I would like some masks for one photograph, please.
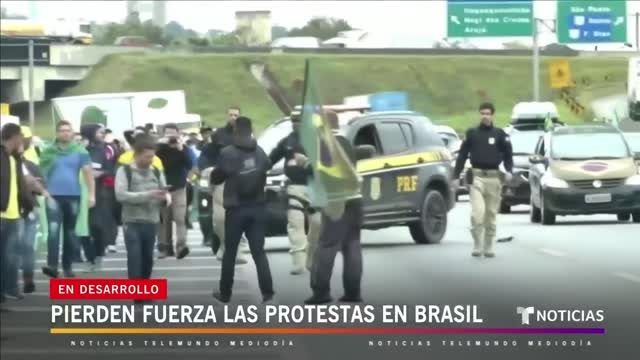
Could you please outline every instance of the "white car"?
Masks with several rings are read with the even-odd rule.
[[[460,148],[462,141],[454,129],[448,126],[440,125],[436,125],[436,131],[440,136],[442,140],[445,144],[454,157],[456,156]]]

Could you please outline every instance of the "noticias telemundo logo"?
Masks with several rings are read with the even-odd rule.
[[[569,323],[584,323],[603,322],[605,318],[604,310],[598,309],[599,310],[567,309],[537,309],[532,306],[516,306],[516,314],[519,314],[521,325],[532,325],[532,323],[556,323],[560,322]]]

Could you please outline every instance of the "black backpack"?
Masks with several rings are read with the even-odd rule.
[[[114,213],[114,217],[118,225],[122,225],[122,204],[116,199],[113,207]],[[131,191],[132,187],[132,171],[130,165],[124,165],[120,166],[124,169],[127,181],[128,191]],[[160,183],[161,174],[159,169],[152,167],[153,171],[158,183]]]

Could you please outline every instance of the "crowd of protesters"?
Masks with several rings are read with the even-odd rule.
[[[157,244],[161,259],[171,255],[181,259],[188,255],[187,232],[191,227],[189,215],[193,192],[191,182],[203,143],[193,134],[184,142],[176,124],[165,124],[160,135],[151,127],[138,127],[124,133],[120,141],[110,130],[99,124],[86,124],[75,130],[68,121],[59,121],[55,128],[55,138],[49,146],[35,146],[31,128],[10,123],[1,127],[1,184],[0,193],[1,247],[0,292],[3,306],[7,299],[19,300],[36,290],[34,279],[36,243],[38,236],[46,243],[46,265],[42,267],[42,273],[52,278],[75,278],[76,272],[96,272],[102,269],[103,258],[116,251],[116,240],[122,228],[127,252],[129,278],[149,278],[152,261],[153,247]],[[204,128],[201,135],[210,136],[211,128]],[[173,237],[174,228],[177,235],[174,250]],[[22,271],[22,289],[18,288]]]
[[[126,131],[122,134],[123,142],[101,124],[84,124],[77,133],[70,122],[60,121],[55,126],[55,138],[50,145],[39,147],[34,144],[31,129],[10,123],[1,127],[0,200],[0,294],[3,305],[7,299],[20,299],[36,290],[34,279],[36,238],[46,239],[46,263],[41,272],[51,278],[75,278],[77,272],[100,272],[105,255],[116,252],[116,240],[121,228],[126,249],[128,278],[149,279],[152,275],[155,247],[160,260],[174,255],[179,261],[191,253],[187,242],[194,186],[201,186],[198,177],[202,177],[211,193],[212,213],[210,226],[201,226],[204,245],[210,245],[222,265],[220,288],[212,295],[220,302],[230,302],[235,266],[247,262],[242,253],[250,252],[256,266],[263,302],[272,301],[274,292],[269,263],[264,250],[266,220],[264,189],[268,170],[282,157],[287,157],[288,195],[304,204],[305,184],[314,172],[300,145],[299,117],[292,117],[293,131],[268,156],[256,142],[251,119],[241,116],[239,107],[230,107],[226,125],[216,130],[204,127],[199,134],[189,134],[185,140],[177,124],[163,124],[158,133],[151,124]],[[359,194],[327,207],[327,212],[342,205],[343,211],[337,220],[325,214],[324,209],[291,208],[289,212],[289,235],[297,238],[292,243],[293,266],[291,275],[300,275],[309,269],[313,295],[304,303],[315,304],[330,302],[329,285],[335,255],[341,248],[345,255],[345,295],[340,300],[346,302],[361,302],[360,285],[362,270],[360,240],[361,204]],[[347,140],[338,135],[338,115],[329,111],[326,115],[336,139],[355,165],[355,155]],[[307,246],[304,231],[305,217],[322,210],[322,216],[317,216],[316,236],[311,236]],[[20,270],[22,274],[22,289],[18,288]]]

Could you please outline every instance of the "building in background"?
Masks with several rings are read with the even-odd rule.
[[[147,14],[151,13],[151,19],[153,24],[160,27],[164,27],[167,23],[166,16],[166,1],[162,0],[148,1],[135,1],[127,0],[127,19],[131,14],[136,13],[140,15]]]
[[[235,13],[236,21],[236,31],[242,43],[248,46],[267,46],[271,43],[272,37],[272,28],[271,11],[238,11]]]

